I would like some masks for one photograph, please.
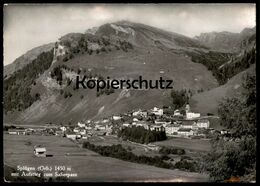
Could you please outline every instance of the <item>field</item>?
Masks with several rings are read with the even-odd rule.
[[[177,138],[168,138],[170,139],[163,141],[153,143],[160,146],[166,146],[182,148],[187,150],[198,151],[209,151],[211,147],[210,142],[209,140],[205,139],[195,139]]]
[[[19,165],[22,166],[33,166],[35,167],[43,165],[51,166],[58,165],[71,167],[71,173],[77,173],[78,177],[70,179],[74,181],[82,182],[87,181],[94,182],[101,181],[99,182],[110,181],[136,181],[141,182],[152,181],[168,181],[177,182],[175,181],[201,182],[208,181],[208,176],[203,174],[186,172],[177,170],[171,170],[159,168],[151,166],[127,162],[112,158],[107,157],[103,157],[89,150],[80,148],[74,143],[68,139],[54,136],[20,136],[4,134],[4,163],[9,166],[15,168]],[[33,145],[40,144],[45,146],[49,155],[53,155],[52,157],[40,158],[34,157],[33,152]],[[70,153],[70,156],[65,154]]]

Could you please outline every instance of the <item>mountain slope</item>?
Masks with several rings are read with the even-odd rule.
[[[22,68],[33,61],[37,56],[43,52],[46,52],[50,50],[54,47],[54,43],[51,43],[47,44],[34,48],[31,50],[27,52],[23,55],[19,57],[12,63],[5,66],[4,67],[4,78],[6,78],[10,77],[10,75]]]
[[[243,79],[246,75],[247,74],[255,74],[255,64],[250,66],[251,67],[246,70],[241,72],[230,79],[227,83],[223,85],[208,91],[198,94],[194,95],[191,99],[190,104],[193,111],[200,112],[205,115],[205,114],[210,113],[217,114],[218,105],[220,101],[222,101],[223,98],[230,97],[238,96],[242,91],[242,85]]]
[[[213,52],[195,39],[189,38],[180,34],[173,33],[145,25],[126,21],[106,24],[94,29],[88,30],[84,33],[70,33],[60,38],[55,44],[52,59],[51,66],[43,71],[42,69],[35,79],[28,81],[25,87],[31,96],[36,96],[37,99],[19,110],[15,109],[11,100],[5,100],[8,110],[5,110],[4,122],[27,123],[39,124],[48,122],[68,124],[83,120],[94,119],[98,119],[111,116],[113,114],[120,114],[138,108],[148,109],[158,106],[169,105],[170,100],[169,98],[170,90],[157,89],[145,90],[106,90],[102,92],[86,89],[75,89],[75,78],[77,74],[82,75],[86,75],[90,78],[102,78],[106,79],[108,76],[112,79],[136,79],[141,75],[144,79],[151,80],[155,80],[162,76],[165,79],[172,79],[174,83],[174,89],[180,90],[183,89],[190,90],[194,95],[200,90],[209,91],[216,88],[220,85],[212,73],[212,69],[207,68],[207,64],[200,62],[194,62],[191,54],[198,54],[200,60],[205,61],[209,60],[213,65],[216,60],[219,61],[219,66],[226,63],[230,59],[230,54],[225,54],[215,51]],[[15,88],[23,86],[23,78],[28,78],[26,75],[21,77],[20,81],[13,82],[13,86],[6,86],[7,90],[11,91],[13,96],[20,95]],[[32,64],[27,64],[32,66],[32,72],[34,68]],[[10,76],[18,75],[16,72]],[[20,100],[21,103],[27,100]]]

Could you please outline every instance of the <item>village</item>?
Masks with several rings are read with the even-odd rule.
[[[4,126],[4,132],[11,143],[17,139],[22,139],[21,143],[32,152],[26,152],[24,158],[32,157],[32,155],[40,161],[46,158],[50,161],[61,156],[72,159],[81,157],[87,159],[91,157],[87,154],[96,153],[95,149],[110,149],[111,151],[106,151],[111,153],[114,148],[120,148],[125,149],[124,153],[131,153],[132,158],[140,157],[144,157],[151,160],[154,165],[159,166],[154,159],[159,157],[161,164],[165,163],[179,169],[184,170],[179,162],[183,162],[185,158],[189,158],[189,166],[187,170],[195,172],[198,170],[192,165],[200,162],[201,154],[209,151],[211,147],[209,141],[214,134],[217,134],[224,138],[228,131],[216,129],[211,123],[211,119],[218,117],[213,115],[202,116],[200,113],[192,112],[188,103],[187,105],[179,109],[173,109],[164,107],[162,108],[155,107],[151,109],[137,109],[121,114],[115,114],[109,117],[93,120],[79,121],[75,123],[64,125],[56,125],[52,123],[48,123],[43,125],[31,125],[27,124],[21,125],[9,124]],[[137,131],[151,131],[151,134],[165,134],[167,139],[157,139],[154,141],[142,142],[125,139],[119,135],[123,130],[132,130]],[[172,154],[164,155],[163,153],[170,150],[178,154]],[[59,145],[60,151],[53,148],[54,145]],[[78,149],[74,151],[71,150],[72,147]],[[64,145],[68,143],[73,143],[73,145]],[[59,141],[57,144],[52,140]],[[168,158],[164,161],[162,158]],[[91,149],[91,146],[96,148]]]
[[[201,138],[206,138],[208,133],[214,133],[225,134],[228,132],[224,130],[219,131],[209,127],[210,125],[209,116],[203,116],[199,113],[195,113],[190,111],[190,106],[187,104],[185,108],[185,114],[179,110],[175,110],[173,115],[166,113],[164,108],[159,108],[155,107],[149,110],[143,110],[139,109],[126,113],[118,115],[114,115],[110,117],[99,120],[94,121],[88,120],[84,122],[79,122],[72,126],[61,126],[57,125],[49,124],[44,127],[34,128],[27,127],[17,128],[9,128],[6,132],[12,135],[54,135],[68,138],[73,140],[86,139],[93,136],[103,136],[108,135],[116,136],[118,131],[126,127],[140,126],[148,130],[165,131],[167,137],[194,138],[198,139]]]

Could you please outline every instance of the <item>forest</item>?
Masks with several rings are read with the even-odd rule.
[[[4,80],[4,112],[7,113],[8,111],[12,111],[16,110],[21,111],[27,108],[33,104],[36,101],[40,99],[40,94],[38,93],[33,94],[35,95],[31,95],[31,87],[36,84],[35,80],[48,69],[51,65],[53,58],[53,49],[49,51],[41,53],[40,55],[30,63],[23,68],[17,71],[13,74],[7,79]]]

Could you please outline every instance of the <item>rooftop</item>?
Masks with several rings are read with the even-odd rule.
[[[184,132],[190,132],[191,130],[192,129],[181,128],[177,131]]]

